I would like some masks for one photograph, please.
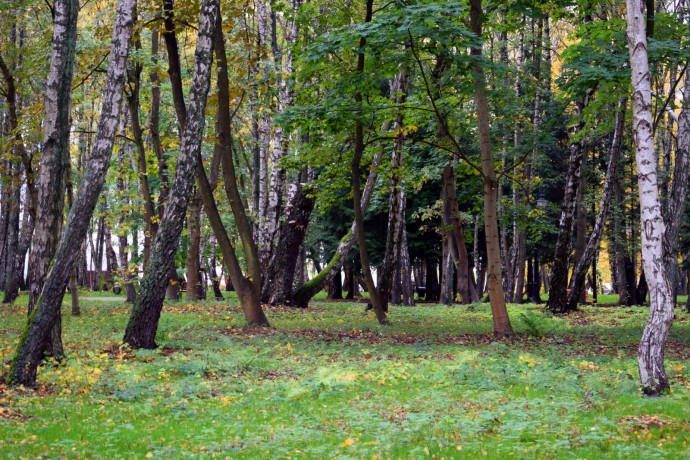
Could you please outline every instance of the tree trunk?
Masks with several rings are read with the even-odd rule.
[[[299,308],[306,308],[311,298],[323,289],[324,286],[335,272],[340,271],[344,261],[355,242],[357,238],[357,231],[358,225],[356,219],[352,224],[349,232],[342,238],[336,251],[327,265],[313,278],[299,287],[294,296],[295,306]],[[365,187],[362,193],[362,213],[366,212],[375,186],[378,175],[378,167],[380,166],[383,156],[381,151],[375,153],[371,163]]]
[[[132,310],[123,341],[135,348],[156,348],[155,336],[163,304],[165,290],[177,247],[193,183],[193,173],[198,164],[197,158],[200,153],[206,103],[210,85],[213,39],[219,7],[218,0],[204,0],[200,13],[193,79],[189,101],[189,107],[186,111],[184,127],[175,175],[170,191],[163,218],[160,223],[151,258],[140,283],[140,291]]]
[[[114,293],[119,293],[120,286],[117,287],[118,291],[116,291],[116,286],[114,280],[114,275],[119,269],[116,254],[112,244],[112,236],[110,227],[106,224],[104,228],[105,250],[107,269],[105,280],[110,290]]]
[[[690,74],[686,70],[685,77],[684,105],[679,116],[676,149],[674,161],[671,189],[668,197],[665,218],[666,232],[664,236],[664,254],[666,270],[675,293],[679,280],[678,251],[678,242],[684,211],[686,205],[685,200],[687,192],[688,164],[690,152]]]
[[[617,179],[617,167],[619,162],[621,142],[624,127],[627,98],[619,99],[609,162],[607,169],[604,188],[601,199],[601,207],[597,216],[592,232],[572,275],[571,288],[567,301],[568,305],[565,310],[577,310],[577,304],[581,299],[581,294],[584,289],[586,272],[593,261],[601,240],[608,214],[614,181]],[[563,306],[554,306],[559,310],[563,310]]]
[[[666,339],[674,316],[672,289],[664,261],[664,240],[666,228],[659,199],[657,179],[657,164],[654,152],[650,73],[648,61],[644,21],[645,3],[640,0],[626,0],[627,10],[627,32],[633,88],[633,121],[640,204],[642,261],[650,293],[650,318],[645,328],[640,342],[638,360],[641,381],[644,393],[650,395],[658,394],[670,387],[664,366],[664,352]]]
[[[293,290],[297,265],[309,222],[314,205],[314,199],[309,192],[297,181],[293,186],[298,187],[287,206],[285,221],[281,224],[275,253],[266,273],[263,288],[262,299],[271,304],[282,304],[293,305]],[[333,291],[338,291],[339,296],[330,298],[342,298],[342,285]]]
[[[12,177],[13,189],[9,190],[11,198],[9,205],[9,215],[6,240],[6,246],[3,254],[5,262],[4,273],[5,282],[3,287],[4,295],[3,303],[13,303],[18,294],[18,286],[17,271],[18,265],[17,260],[19,253],[18,249],[20,228],[19,229],[20,217],[21,189],[21,169],[19,163],[14,163],[9,170]]]
[[[411,267],[408,242],[406,226],[402,224],[401,233],[402,233],[401,240],[400,272],[402,292],[402,304],[406,306],[410,306],[414,305],[414,288],[412,278],[412,271]],[[405,206],[406,198],[405,194],[403,192],[402,205]]]
[[[549,298],[546,306],[554,313],[565,313],[567,306],[567,294],[571,239],[574,218],[575,218],[577,190],[582,172],[582,165],[586,151],[581,141],[577,140],[569,146],[568,170],[559,224],[559,229],[550,281]],[[580,112],[588,102],[588,97],[578,105]],[[578,132],[582,127],[581,122],[576,128]]]
[[[453,259],[450,248],[450,242],[447,238],[443,238],[442,249],[442,259],[441,257],[442,270],[440,284],[440,289],[439,302],[445,305],[451,305],[453,302],[453,292],[454,276],[455,272],[454,268]]]
[[[41,291],[58,243],[59,234],[58,230],[63,218],[64,186],[64,175],[63,168],[69,153],[70,110],[71,90],[76,45],[78,4],[77,0],[57,0],[54,4],[54,24],[50,70],[46,84],[45,101],[45,137],[43,141],[37,201],[37,217],[29,260],[29,293],[28,312],[32,312]]]
[[[342,278],[341,273],[336,273],[333,277],[328,290],[328,299],[343,299],[342,292]]]
[[[229,85],[225,45],[222,34],[218,32],[215,36],[214,48],[217,61],[218,111],[216,128],[226,194],[233,214],[247,263],[247,278],[243,274],[240,265],[221,219],[205,172],[200,154],[197,154],[197,166],[195,173],[208,219],[218,243],[233,287],[237,293],[246,320],[250,325],[269,326],[268,321],[261,307],[261,282],[262,276],[258,254],[258,249],[254,240],[252,228],[239,192],[233,157],[231,128],[230,128],[231,118],[229,104]],[[217,30],[222,30],[222,19],[219,14],[215,22]]]
[[[207,266],[207,270],[211,278],[212,285],[214,296],[216,300],[223,300],[224,298],[222,292],[220,288],[220,280],[217,271],[216,254],[215,241],[212,235],[211,240],[211,249],[210,247],[211,255]]]
[[[583,158],[582,168],[579,179],[576,197],[575,238],[575,244],[573,262],[574,268],[578,265],[584,254],[587,243],[587,212],[584,206],[584,198],[586,182],[587,154]],[[586,289],[579,289],[580,296],[576,301],[584,304],[586,301]],[[573,283],[573,277],[571,277],[568,285],[572,293]],[[584,268],[586,274],[589,265],[585,265]],[[576,302],[575,307],[578,307]]]
[[[143,265],[146,266],[150,257],[151,243],[157,231],[155,204],[149,186],[145,144],[139,115],[140,105],[140,93],[142,65],[137,62],[132,62],[128,70],[128,79],[127,104],[129,111],[130,126],[135,147],[135,163],[141,197],[144,205],[142,211],[145,228],[144,237]],[[141,47],[139,39],[135,36],[134,45],[138,52]]]
[[[476,62],[473,66],[473,74],[475,90],[475,101],[477,117],[484,189],[484,208],[486,243],[487,251],[489,292],[493,319],[494,333],[497,337],[502,337],[513,333],[505,302],[505,295],[503,291],[500,258],[500,246],[496,208],[498,185],[491,146],[488,102],[486,94],[483,70],[480,64]],[[470,11],[471,29],[474,34],[481,38],[482,34],[482,9],[481,0],[470,0]],[[482,50],[480,46],[474,46],[470,54],[481,60]]]
[[[467,251],[463,226],[460,217],[460,213],[457,201],[456,185],[454,172],[451,166],[447,165],[444,169],[443,173],[444,201],[444,214],[443,221],[446,229],[446,233],[451,245],[451,251],[457,271],[458,289],[463,304],[468,304],[473,302],[477,302],[479,298],[470,273],[469,266],[469,255]]]
[[[200,192],[197,190],[193,192],[193,196],[189,204],[187,224],[189,235],[189,247],[187,261],[187,284],[186,301],[195,301],[199,300],[199,289],[201,285],[200,272],[200,254],[201,232],[201,211],[202,205]]]
[[[370,304],[380,324],[387,323],[385,307],[380,297],[372,276],[367,247],[361,203],[362,199],[360,184],[360,173],[361,159],[365,149],[364,138],[364,128],[362,120],[358,117],[355,123],[354,144],[354,152],[351,164],[352,183],[355,221],[357,225],[356,232],[363,275],[369,295]],[[359,41],[359,48],[357,60],[356,74],[362,75],[364,71],[366,38],[363,34]],[[367,24],[371,22],[373,13],[373,0],[366,0],[366,13],[364,23]],[[356,91],[354,98],[357,106],[361,107],[363,103],[363,95]]]
[[[57,252],[40,296],[40,300],[31,316],[17,348],[7,379],[9,384],[31,386],[35,385],[36,371],[51,330],[58,320],[65,289],[72,271],[72,267],[88,231],[90,221],[103,185],[112,150],[119,118],[125,77],[125,70],[135,8],[135,0],[121,0],[118,4],[116,13],[112,44],[100,119],[92,153],[89,159],[82,182],[68,217]]]
[[[401,241],[401,229],[405,222],[405,211],[402,199],[402,173],[405,137],[403,133],[404,127],[404,109],[400,109],[393,126],[394,132],[397,132],[394,142],[391,163],[391,177],[389,187],[389,202],[387,236],[383,263],[378,291],[382,309],[386,312],[390,296],[394,274],[399,264]],[[394,104],[403,105],[407,99],[408,87],[408,70],[404,67],[394,78],[390,86]]]

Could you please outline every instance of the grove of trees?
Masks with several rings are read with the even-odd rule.
[[[248,326],[269,327],[263,304],[304,308],[323,289],[333,299],[365,297],[379,324],[394,319],[396,305],[490,302],[496,340],[511,336],[510,303],[543,303],[548,314],[567,314],[605,290],[617,294],[621,305],[649,305],[650,317],[639,344],[639,371],[643,392],[654,395],[670,388],[664,365],[664,347],[679,295],[687,294],[690,286],[690,232],[686,197],[690,140],[689,6],[685,0],[417,1],[235,0],[81,0],[13,0],[0,6],[0,286],[7,304],[28,292],[28,321],[6,378],[8,384],[34,386],[38,365],[45,356],[62,357],[61,308],[66,289],[72,293],[72,314],[79,315],[78,288],[125,294],[133,308],[122,341],[133,348],[153,348],[165,299],[178,300],[184,285],[188,302],[204,300],[209,285],[222,300],[221,281],[234,291]]]

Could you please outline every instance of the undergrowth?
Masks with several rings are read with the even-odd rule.
[[[538,305],[509,306],[517,336],[497,342],[492,337],[489,305],[390,307],[391,326],[378,326],[362,304],[316,302],[308,309],[267,308],[273,329],[246,328],[235,300],[194,304],[179,303],[165,306],[157,339],[160,349],[135,351],[119,345],[130,308],[113,302],[85,301],[80,317],[69,317],[68,301],[63,312],[63,330],[68,359],[61,363],[48,362],[39,370],[37,390],[0,387],[0,456],[7,458],[317,458],[681,458],[690,456],[686,443],[690,433],[690,370],[685,368],[690,351],[689,316],[678,309],[667,353],[667,369],[672,381],[672,391],[661,399],[641,396],[637,379],[636,346],[649,310],[642,308],[584,308],[565,318],[545,316]],[[25,317],[22,306],[0,310],[0,356],[5,373]]]

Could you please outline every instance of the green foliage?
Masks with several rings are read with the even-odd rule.
[[[481,303],[465,307],[429,305],[392,309],[391,326],[379,327],[362,312],[361,304],[316,303],[306,310],[270,308],[267,312],[276,329],[258,330],[245,327],[234,297],[227,302],[177,303],[165,307],[158,337],[161,349],[133,351],[118,345],[128,312],[127,306],[104,302],[84,301],[82,317],[62,317],[68,359],[62,364],[49,363],[40,368],[37,392],[3,387],[0,397],[0,450],[7,458],[169,458],[227,456],[234,458],[432,458],[616,458],[621,457],[680,458],[687,455],[689,376],[684,359],[688,344],[688,313],[677,311],[679,321],[671,332],[667,364],[673,391],[662,399],[648,399],[639,394],[636,377],[636,345],[649,310],[642,308],[585,308],[563,319],[543,317],[534,305],[510,305],[515,316],[532,319],[515,323],[518,334],[514,341],[493,342],[489,306]],[[0,310],[0,334],[7,339],[0,346],[0,358],[5,364],[25,320],[22,306]],[[532,336],[532,328],[540,330],[539,337]]]

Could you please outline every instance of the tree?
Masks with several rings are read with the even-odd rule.
[[[200,11],[193,83],[185,118],[179,157],[177,161],[175,176],[169,194],[164,214],[154,241],[152,255],[140,284],[140,292],[133,306],[123,341],[135,348],[156,348],[155,337],[162,308],[170,271],[173,266],[174,257],[181,232],[185,214],[193,184],[193,176],[201,146],[206,104],[210,83],[212,60],[213,39],[219,7],[218,0],[205,0]]]
[[[28,310],[30,315],[37,301],[58,245],[58,237],[62,225],[65,189],[65,170],[69,157],[70,108],[71,89],[76,45],[78,5],[77,0],[59,0],[54,3],[54,25],[51,60],[51,67],[46,86],[45,99],[46,120],[38,187],[36,220],[29,259],[29,295]],[[51,353],[59,357],[63,353],[61,339],[59,312],[58,319],[51,339],[48,345]]]
[[[36,307],[30,316],[25,330],[21,337],[7,377],[8,384],[34,386],[37,368],[45,349],[46,341],[59,316],[65,289],[70,277],[73,265],[88,231],[90,221],[104,183],[119,120],[126,69],[126,65],[136,5],[136,0],[120,0],[116,11],[111,50],[107,74],[107,85],[103,97],[103,103],[96,136],[85,174],[69,213],[55,258],[48,274]]]
[[[626,0],[627,33],[633,91],[632,106],[634,135],[640,204],[641,234],[642,243],[641,250],[645,276],[649,287],[650,303],[650,317],[640,341],[638,359],[640,376],[644,394],[656,395],[669,388],[669,382],[664,365],[664,352],[666,339],[674,316],[674,307],[672,295],[672,287],[665,262],[663,245],[666,227],[662,213],[657,180],[658,168],[654,150],[654,136],[652,110],[651,77],[648,59],[647,39],[645,31],[645,14],[646,2],[641,0]]]
[[[478,59],[472,67],[475,90],[475,98],[481,159],[481,168],[484,186],[484,222],[488,263],[488,285],[494,325],[494,334],[499,337],[512,334],[512,329],[505,302],[505,295],[503,290],[500,260],[500,246],[496,208],[496,203],[498,187],[491,145],[488,103],[485,91],[484,73]],[[478,37],[482,38],[482,0],[470,0],[470,15],[472,32]],[[482,55],[481,46],[473,46],[470,53],[480,59]]]

